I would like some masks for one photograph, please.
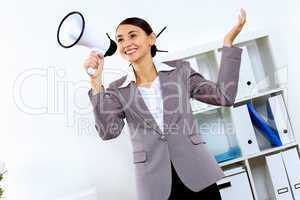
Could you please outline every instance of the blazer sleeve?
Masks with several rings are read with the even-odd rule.
[[[120,135],[124,126],[124,122],[125,114],[123,110],[123,107],[117,96],[117,91],[113,87],[109,87],[105,90],[102,84],[102,90],[98,93],[94,95],[91,88],[88,93],[93,109],[94,116],[95,122],[95,127],[100,136],[103,140],[107,140],[115,138]]]
[[[199,73],[190,67],[189,63],[187,63],[187,67],[185,67],[188,72],[187,77],[188,81],[187,81],[190,97],[203,102],[214,105],[227,106],[231,106],[234,102],[236,97],[238,85],[242,49],[234,46],[230,47],[224,47],[222,48],[222,52],[220,68],[218,75],[217,82],[214,82],[206,79]]]

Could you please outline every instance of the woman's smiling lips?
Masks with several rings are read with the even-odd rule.
[[[133,48],[135,49],[132,49],[125,51],[125,54],[130,55],[136,52],[137,48]]]

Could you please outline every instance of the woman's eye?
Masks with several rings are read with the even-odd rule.
[[[118,39],[117,42],[121,42],[122,40],[123,39]]]
[[[131,37],[132,38],[136,36],[136,34],[132,34]]]

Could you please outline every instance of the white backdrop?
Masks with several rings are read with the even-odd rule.
[[[134,0],[128,1],[115,0],[107,1],[60,1],[56,0],[48,1],[7,1],[0,7],[0,20],[2,28],[0,33],[1,73],[1,108],[0,159],[5,161],[8,172],[5,184],[10,186],[6,189],[6,196],[11,200],[95,200],[136,199],[131,146],[126,126],[121,136],[114,140],[104,142],[98,137],[93,124],[93,117],[87,94],[89,87],[88,78],[81,65],[89,52],[85,49],[80,47],[69,50],[61,49],[56,42],[56,29],[61,18],[68,12],[74,10],[81,10],[95,26],[100,26],[113,37],[118,23],[126,17],[138,16],[148,20],[156,33],[167,24],[167,29],[158,39],[158,48],[172,51],[220,38],[229,30],[236,21],[240,7],[245,8],[248,14],[248,23],[243,32],[265,28],[270,32],[272,46],[277,67],[289,65],[289,105],[295,132],[300,131],[299,119],[300,113],[296,107],[300,107],[298,84],[298,59],[299,29],[295,30],[292,26],[298,23],[300,17],[296,15],[297,1],[288,1],[235,0],[219,1],[215,0],[205,1],[201,0],[181,1],[177,0],[153,1]],[[119,56],[119,54],[105,60],[105,69],[108,75],[103,77],[105,85],[122,74],[127,65]],[[300,134],[296,134],[299,142]]]

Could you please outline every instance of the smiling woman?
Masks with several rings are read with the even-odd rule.
[[[112,82],[106,90],[103,86],[101,78],[103,67],[103,56],[93,51],[85,62],[84,67],[97,66],[96,75],[91,77],[92,88],[88,94],[94,110],[95,124],[96,129],[103,140],[113,139],[119,136],[124,126],[124,119],[126,118],[130,131],[133,148],[133,159],[135,166],[138,200],[158,200],[199,199],[220,200],[221,198],[216,182],[225,176],[218,164],[199,134],[190,106],[189,99],[193,98],[214,105],[231,106],[235,100],[238,83],[242,49],[232,46],[232,42],[241,30],[245,23],[246,17],[245,11],[241,10],[238,23],[225,37],[219,76],[216,83],[205,79],[202,75],[194,71],[186,61],[178,60],[162,63],[152,60],[157,51],[155,44],[157,36],[153,32],[151,26],[144,20],[140,18],[127,18],[119,24],[116,30],[116,36],[118,51],[123,58],[130,63],[127,74],[117,80]],[[144,85],[150,87],[140,87]]]

